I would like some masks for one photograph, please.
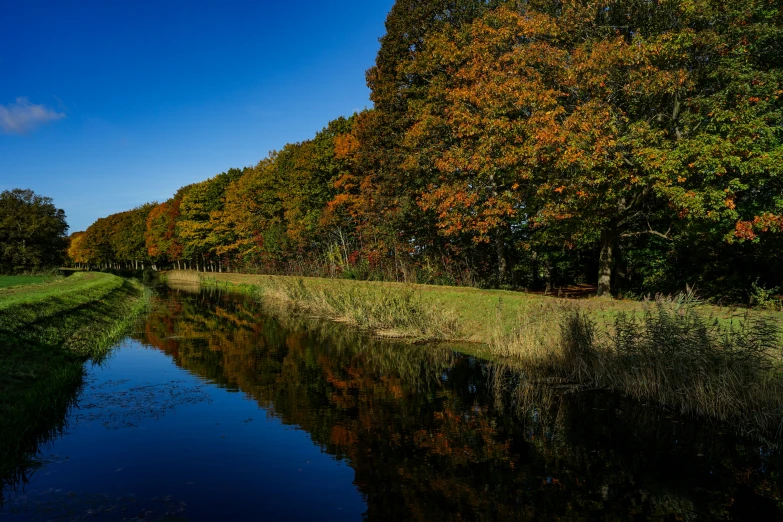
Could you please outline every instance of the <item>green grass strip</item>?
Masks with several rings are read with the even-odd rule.
[[[19,286],[42,283],[47,280],[47,276],[6,276],[0,275],[0,289],[11,287]]]

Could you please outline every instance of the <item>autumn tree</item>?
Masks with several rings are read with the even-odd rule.
[[[463,30],[448,29],[430,39],[431,51],[420,56],[413,66],[431,78],[429,91],[407,136],[425,153],[407,160],[441,173],[439,183],[420,198],[424,207],[438,211],[441,228],[449,233],[473,223],[486,227],[474,216],[512,215],[522,207],[536,212],[526,217],[540,238],[583,246],[595,241],[600,245],[598,295],[609,293],[618,238],[648,233],[671,240],[671,227],[694,228],[724,218],[724,225],[737,223],[735,192],[752,187],[752,178],[777,190],[776,169],[779,159],[779,68],[772,68],[773,55],[762,51],[781,38],[768,17],[777,15],[761,2],[729,8],[706,0],[694,9],[692,3],[669,2],[654,9],[636,1],[589,4],[566,2],[555,10],[551,3],[530,1],[494,11]],[[522,200],[511,192],[505,202],[497,188],[512,189],[526,185],[535,191]],[[742,35],[748,30],[760,33],[753,43]],[[651,225],[669,222],[661,231]],[[505,185],[494,181],[505,173]]]
[[[73,232],[68,239],[69,242],[67,251],[68,257],[72,263],[81,268],[89,264],[89,259],[84,244],[85,232]]]
[[[113,225],[112,236],[112,246],[115,261],[136,269],[144,267],[145,262],[149,262],[149,256],[145,239],[149,214],[158,205],[154,203],[148,203],[126,212],[117,214]]]
[[[366,213],[372,224],[372,230],[366,229],[374,236],[377,247],[396,252],[423,255],[434,247],[433,240],[437,240],[432,222],[416,203],[418,195],[430,180],[427,173],[401,168],[408,155],[402,143],[414,116],[410,110],[410,104],[425,95],[428,87],[427,79],[408,69],[408,65],[426,48],[428,34],[443,26],[459,26],[473,20],[494,3],[483,0],[397,0],[386,18],[386,33],[380,40],[381,45],[374,66],[368,70],[366,76],[375,110],[365,114],[355,133],[359,147],[355,157],[356,171],[363,179],[359,182],[366,201],[374,204]]]
[[[184,258],[195,262],[206,269],[207,263],[214,269],[214,263],[217,259],[217,246],[231,242],[231,231],[224,231],[215,226],[221,222],[221,215],[223,211],[225,191],[230,183],[240,178],[243,170],[237,169],[229,170],[205,181],[193,185],[184,196],[180,205],[180,216],[176,224],[176,234],[182,244]]]
[[[299,248],[318,249],[332,240],[333,231],[323,226],[335,225],[323,216],[328,204],[337,194],[336,184],[346,169],[346,158],[336,153],[336,139],[350,134],[356,116],[347,119],[342,117],[332,121],[311,140],[291,146],[286,146],[276,157],[276,163],[282,185],[281,201],[288,235],[294,245]]]
[[[430,183],[419,193],[418,202],[422,208],[435,214],[435,223],[440,233],[449,237],[466,236],[476,243],[494,242],[497,259],[497,270],[500,281],[507,279],[506,246],[513,228],[526,227],[531,213],[531,179],[538,166],[537,140],[542,129],[551,128],[561,91],[549,80],[567,54],[549,41],[558,31],[553,18],[540,13],[530,13],[525,16],[507,9],[499,9],[470,24],[445,27],[427,40],[428,47],[410,65],[409,70],[428,81],[426,95],[411,104],[412,123],[406,134],[407,157],[403,165],[407,171],[432,173]],[[530,42],[524,52],[519,49],[522,39]]]
[[[172,214],[172,201],[167,201],[157,205],[150,211],[147,220],[145,234],[145,244],[149,256],[156,261],[167,260],[167,256],[170,244],[174,236],[175,224]]]
[[[221,252],[234,258],[247,266],[268,262],[270,254],[277,262],[288,247],[285,241],[283,209],[281,197],[279,173],[275,164],[278,153],[271,153],[268,158],[264,159],[254,167],[246,169],[241,177],[226,186],[224,210],[221,215],[220,226],[233,231],[233,241],[224,243],[221,247]]]
[[[183,249],[181,241],[176,232],[176,226],[180,216],[180,205],[185,194],[190,190],[191,186],[181,187],[171,199],[152,208],[147,218],[145,236],[145,243],[149,256],[158,263],[163,262],[176,263],[181,268]]]

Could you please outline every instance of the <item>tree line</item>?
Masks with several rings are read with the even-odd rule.
[[[86,232],[73,234],[69,253],[75,263],[108,266],[181,266],[200,269],[335,276],[518,288],[544,288],[577,283],[595,283],[599,293],[672,291],[692,284],[712,294],[743,300],[753,284],[769,288],[783,284],[783,102],[783,10],[776,1],[658,0],[579,1],[573,0],[398,0],[390,11],[375,66],[366,72],[374,108],[331,122],[312,139],[284,146],[252,167],[231,170],[179,190],[171,199],[97,220]]]

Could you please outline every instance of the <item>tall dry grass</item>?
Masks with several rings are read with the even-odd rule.
[[[167,283],[184,284],[200,284],[203,278],[201,274],[194,270],[171,270],[161,274],[161,278]]]
[[[278,279],[273,281],[263,293],[264,297],[273,298],[287,302],[291,305],[317,315],[390,336],[397,336],[425,340],[450,339],[458,336],[459,324],[455,314],[441,307],[432,307],[423,302],[420,293],[409,287],[401,290],[384,287],[374,287],[340,286],[329,288],[308,287],[303,280]]]
[[[330,284],[327,288],[301,278],[287,277],[275,277],[261,278],[251,285],[223,283],[212,278],[182,271],[172,271],[167,277],[167,282],[184,283],[199,282],[204,286],[222,287],[252,295],[269,303],[343,323],[389,337],[402,337],[414,340],[443,340],[461,337],[460,324],[456,313],[444,307],[425,303],[420,291],[411,287],[361,286],[350,284]]]
[[[674,297],[657,299],[647,304],[642,315],[619,314],[612,325],[600,329],[588,314],[577,306],[561,304],[522,319],[518,328],[511,333],[497,336],[493,343],[495,352],[519,360],[532,376],[588,387],[613,390],[642,401],[654,401],[679,412],[709,417],[732,424],[744,432],[778,440],[783,434],[783,365],[780,327],[770,317],[743,314],[722,320],[704,313],[700,303],[691,293]]]

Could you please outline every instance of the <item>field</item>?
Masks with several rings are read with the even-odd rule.
[[[35,466],[36,448],[40,442],[57,433],[83,377],[83,364],[88,358],[101,359],[145,308],[149,293],[139,284],[112,275],[100,273],[76,273],[70,277],[56,279],[46,283],[0,288],[0,481],[16,484]]]
[[[0,275],[0,289],[10,287],[28,285],[41,283],[48,279],[46,276],[6,276]]]
[[[271,310],[295,311],[344,323],[381,335],[450,343],[458,350],[503,362],[522,370],[534,393],[542,384],[613,390],[642,401],[653,401],[682,413],[707,417],[733,425],[737,430],[769,440],[783,440],[783,330],[783,313],[772,310],[729,309],[702,302],[691,292],[641,302],[593,298],[573,300],[507,291],[309,278],[231,274],[200,274],[175,270],[166,276],[169,282],[197,283],[251,294],[269,304]]]

